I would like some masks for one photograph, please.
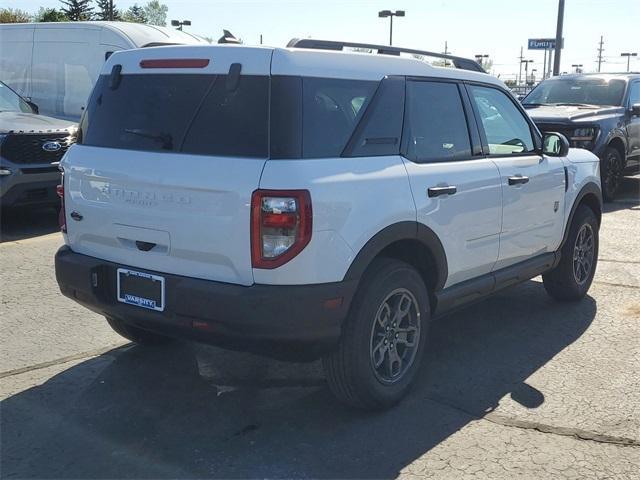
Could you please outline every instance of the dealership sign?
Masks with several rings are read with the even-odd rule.
[[[528,39],[528,50],[540,50],[555,49],[555,38],[539,38],[537,39]],[[563,43],[564,45],[564,40]]]

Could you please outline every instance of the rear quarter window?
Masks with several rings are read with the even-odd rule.
[[[333,157],[339,157],[346,145],[376,89],[378,82],[368,81],[316,78],[304,78],[302,85],[303,112],[302,117],[302,149],[304,158]]]

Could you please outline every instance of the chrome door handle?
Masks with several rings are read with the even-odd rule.
[[[510,186],[522,184],[525,184],[529,182],[529,177],[518,175],[507,178],[508,179],[508,183]]]
[[[446,194],[451,195],[456,194],[457,190],[456,186],[445,186],[430,187],[427,191],[428,197],[435,197]]]

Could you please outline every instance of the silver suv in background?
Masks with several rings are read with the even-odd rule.
[[[24,99],[0,80],[0,206],[5,207],[23,205],[46,204],[57,204],[59,200],[56,194],[56,186],[60,183],[59,162],[71,144],[75,142],[76,125],[72,122],[39,115],[37,105]]]

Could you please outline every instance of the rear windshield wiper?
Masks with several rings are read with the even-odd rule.
[[[168,133],[154,131],[150,130],[140,129],[125,129],[124,131],[130,134],[158,141],[162,143],[162,148],[166,150],[173,150],[173,143],[172,136]]]
[[[525,107],[530,107],[528,106],[535,107],[549,105],[548,103],[523,103],[524,108]]]

